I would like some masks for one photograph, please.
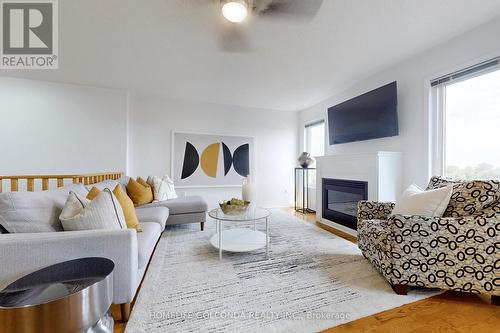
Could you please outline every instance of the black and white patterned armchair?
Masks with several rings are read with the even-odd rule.
[[[500,292],[500,181],[479,181],[459,182],[436,177],[432,177],[427,189],[433,189],[449,185],[454,185],[452,197],[443,217],[435,217],[391,215],[394,204],[377,202],[361,201],[358,205],[358,245],[364,255],[392,286],[394,291],[399,294],[406,294],[409,286],[436,288],[492,295],[492,302],[498,304]]]

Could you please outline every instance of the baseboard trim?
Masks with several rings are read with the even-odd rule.
[[[338,230],[349,235],[357,238],[358,234],[357,231],[355,231],[351,229],[339,224],[323,218],[321,218],[321,220],[317,222],[320,223],[321,223]]]

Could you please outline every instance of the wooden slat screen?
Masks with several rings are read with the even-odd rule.
[[[72,174],[64,175],[32,175],[10,176],[0,176],[0,194],[3,190],[3,180],[10,182],[10,191],[13,192],[19,191],[19,187],[20,181],[25,182],[27,191],[34,191],[36,182],[40,181],[42,190],[48,190],[50,186],[50,181],[54,180],[59,188],[60,187],[64,186],[64,181],[69,179],[73,183],[80,183],[88,185],[107,180],[116,180],[123,176],[123,172],[109,172],[105,173],[83,174],[70,175]]]

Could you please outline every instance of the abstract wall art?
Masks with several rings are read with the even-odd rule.
[[[172,172],[174,180],[177,187],[198,187],[221,186],[241,186],[243,178],[251,174],[252,166],[252,159],[254,139],[249,137],[200,134],[173,132],[172,167]]]

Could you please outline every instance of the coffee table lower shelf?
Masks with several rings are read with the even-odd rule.
[[[271,214],[269,210],[252,206],[250,206],[246,212],[238,215],[226,214],[219,208],[211,210],[208,214],[216,223],[216,234],[211,237],[210,242],[215,248],[219,250],[219,260],[222,260],[222,255],[223,251],[234,252],[248,252],[257,250],[265,247],[266,258],[269,254],[269,217]],[[224,223],[241,223],[238,227],[224,230]],[[265,233],[257,230],[257,225],[259,221],[265,221]],[[250,227],[253,221],[253,228]]]
[[[260,249],[266,247],[266,233],[259,231],[250,229],[238,228],[233,228],[222,231],[222,250],[230,252],[248,252]],[[219,233],[217,233],[211,237],[210,242],[215,248],[219,249]]]

